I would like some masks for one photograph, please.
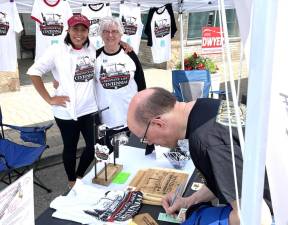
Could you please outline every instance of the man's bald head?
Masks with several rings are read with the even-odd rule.
[[[176,102],[176,98],[168,91],[162,88],[154,87],[156,88],[149,88],[142,91],[138,93],[132,98],[128,111],[128,127],[130,121],[136,121],[140,125],[146,124],[153,118],[160,115],[168,112],[173,109]]]

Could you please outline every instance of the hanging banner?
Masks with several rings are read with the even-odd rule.
[[[221,53],[222,48],[221,36],[220,27],[203,27],[202,30],[202,54],[210,54]],[[223,41],[224,39],[224,38],[222,39]]]
[[[34,205],[33,182],[33,170],[30,171],[0,192],[0,225],[17,225],[21,224],[30,225],[35,225],[34,218]]]

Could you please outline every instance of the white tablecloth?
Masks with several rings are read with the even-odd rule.
[[[108,187],[92,183],[92,179],[95,177],[94,166],[90,171],[82,180],[84,184],[89,184],[101,189],[118,190],[124,190],[136,174],[138,170],[158,167],[163,168],[173,168],[169,161],[163,156],[162,151],[166,150],[163,148],[156,147],[156,151],[149,155],[145,156],[145,149],[138,148],[129,146],[120,146],[119,154],[119,158],[116,160],[116,164],[123,164],[123,172],[127,172],[131,174],[125,184],[117,184],[111,183]],[[188,160],[186,165],[182,170],[186,172],[191,176],[195,168],[194,164],[193,164],[192,160]],[[97,163],[97,169],[98,173],[104,166],[104,163]],[[113,162],[113,160],[110,161]],[[157,156],[156,154],[157,151]]]

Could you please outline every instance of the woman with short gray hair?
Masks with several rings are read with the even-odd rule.
[[[122,36],[124,33],[124,28],[120,20],[118,19],[120,18],[112,17],[105,17],[101,19],[100,24],[99,33],[102,38],[103,32],[108,31],[106,30],[110,27],[108,26],[115,26],[117,29],[114,31],[118,30],[119,34]]]
[[[146,88],[146,84],[142,67],[138,58],[134,51],[126,52],[120,44],[122,36],[124,32],[123,26],[118,18],[108,17],[104,17],[100,23],[100,34],[104,43],[103,47],[97,50],[96,59],[97,68],[96,69],[96,78],[97,82],[96,86],[99,108],[102,109],[109,107],[109,109],[102,112],[102,121],[107,127],[111,128],[122,125],[122,129],[113,129],[108,131],[106,135],[106,144],[112,153],[113,147],[109,138],[115,134],[124,131],[129,131],[127,125],[127,116],[128,106],[133,96],[138,92]]]

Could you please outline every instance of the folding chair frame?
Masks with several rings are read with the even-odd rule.
[[[39,160],[45,150],[46,149],[50,147],[46,144],[46,131],[52,127],[53,123],[49,123],[49,124],[43,127],[22,127],[5,124],[2,123],[2,117],[1,106],[0,108],[0,124],[1,130],[0,135],[0,139],[5,139],[4,129],[3,127],[5,126],[10,128],[16,130],[21,133],[21,129],[23,132],[23,129],[29,133],[31,129],[31,133],[36,131],[35,130],[42,130],[39,132],[44,132],[43,135],[44,140],[40,143],[36,141],[32,140],[25,140],[21,135],[21,139],[27,142],[36,143],[45,148],[36,161],[30,165],[25,166],[18,168],[11,168],[7,163],[5,159],[5,156],[0,154],[0,160],[5,164],[7,169],[4,171],[0,172],[0,181],[8,185],[10,184],[21,176],[28,170],[32,168],[34,169],[34,174],[33,172],[34,180],[34,184],[45,190],[49,193],[53,191],[44,185],[44,184],[36,174],[39,164]],[[8,140],[11,142],[15,144],[21,146],[11,140]]]

